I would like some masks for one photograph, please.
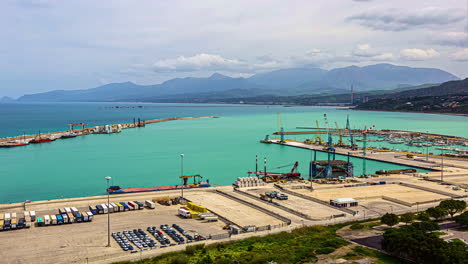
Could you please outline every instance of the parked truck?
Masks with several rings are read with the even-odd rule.
[[[149,200],[147,200],[146,199],[145,204],[147,207],[147,208],[151,209],[155,209],[155,203]]]

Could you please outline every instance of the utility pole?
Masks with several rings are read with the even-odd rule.
[[[184,176],[184,171],[183,167],[184,163],[183,164],[184,158],[184,154],[180,154],[181,160],[181,177]],[[184,186],[182,186],[181,191],[181,196],[183,199],[183,194]],[[183,179],[182,179],[183,181],[185,180]]]
[[[107,247],[110,247],[110,211],[108,208],[107,212],[108,220],[108,243]],[[108,201],[107,206],[109,206],[110,202],[110,196],[109,183],[111,178],[112,177],[108,176],[104,178],[107,180],[107,194]]]
[[[444,160],[443,151],[441,153],[441,182],[443,182],[444,165]]]

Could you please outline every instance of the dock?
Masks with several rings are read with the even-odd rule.
[[[220,118],[216,116],[200,116],[198,117],[175,117],[159,119],[145,120],[139,120],[134,122],[124,123],[118,124],[104,125],[89,127],[85,127],[85,124],[82,123],[78,124],[70,124],[71,129],[75,126],[82,126],[78,129],[73,129],[65,131],[52,132],[42,133],[39,135],[46,137],[52,137],[58,139],[63,135],[73,132],[78,136],[82,136],[92,134],[96,134],[96,127],[97,131],[104,130],[106,126],[114,127],[118,126],[122,129],[127,129],[131,128],[142,127],[148,124],[158,123],[179,120],[197,119]],[[0,143],[20,140],[27,141],[34,139],[38,135],[20,135],[22,136],[8,137],[4,138],[0,138]]]

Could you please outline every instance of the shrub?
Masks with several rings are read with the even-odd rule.
[[[335,251],[335,248],[329,247],[323,247],[325,248],[320,248],[315,251],[316,254],[319,255],[329,254]]]
[[[350,226],[351,231],[352,230],[359,230],[364,228],[365,227],[364,225],[360,223],[357,223]]]

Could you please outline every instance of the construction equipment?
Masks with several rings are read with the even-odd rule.
[[[293,180],[300,179],[300,175],[301,175],[297,170],[298,166],[298,162],[296,161],[293,166],[293,167],[290,172],[285,173],[269,172],[266,171],[266,157],[264,160],[264,171],[262,172],[263,171],[247,172],[250,174],[254,174],[258,176],[263,180],[266,182],[277,182],[283,180]],[[290,164],[282,166],[273,169],[280,169],[292,165]]]

